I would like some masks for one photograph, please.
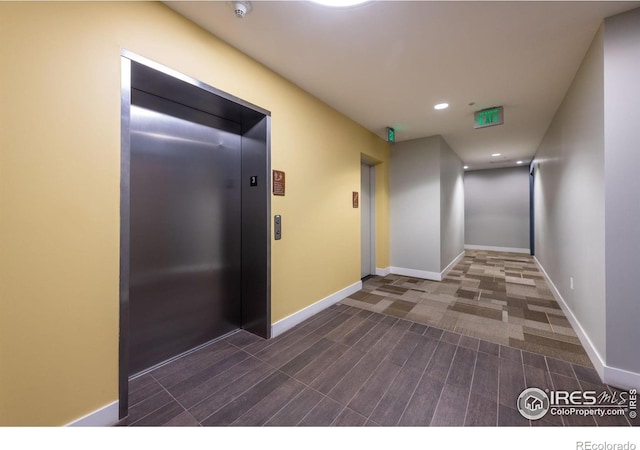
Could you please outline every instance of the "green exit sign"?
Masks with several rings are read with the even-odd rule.
[[[388,127],[387,130],[387,141],[391,143],[394,143],[395,141],[395,129],[390,127]]]
[[[474,120],[475,124],[474,128],[481,128],[499,125],[502,125],[504,122],[503,109],[502,105],[498,107],[494,107],[475,112],[474,116]]]

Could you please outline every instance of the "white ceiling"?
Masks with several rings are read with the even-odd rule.
[[[518,159],[529,160],[533,156],[555,112],[566,92],[603,18],[640,6],[640,2],[589,1],[585,2],[540,2],[376,1],[349,8],[329,8],[311,2],[291,1],[253,1],[251,12],[243,19],[236,18],[231,3],[224,1],[164,2],[171,8],[296,84],[381,137],[388,125],[396,128],[398,141],[441,134],[470,169],[513,165]],[[473,111],[499,105],[504,105],[504,125],[474,130]],[[450,103],[448,110],[434,111],[433,105],[440,102]],[[490,157],[496,152],[503,154],[500,158]]]

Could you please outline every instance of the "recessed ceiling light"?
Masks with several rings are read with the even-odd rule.
[[[520,160],[521,161],[517,161],[516,165],[517,163],[519,165],[524,163],[524,161]]]
[[[447,103],[439,103],[434,106],[434,109],[439,110],[445,109],[448,108],[449,104]]]
[[[501,156],[501,153],[495,153],[491,154],[492,157],[496,157]]]
[[[311,0],[314,2],[325,6],[336,7],[342,7],[353,6],[368,2],[370,0]]]
[[[465,170],[469,168],[470,167],[466,165],[462,167],[465,169]]]

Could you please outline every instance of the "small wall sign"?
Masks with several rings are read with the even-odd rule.
[[[353,208],[358,208],[359,206],[359,193],[357,192],[353,192],[352,195]]]
[[[285,194],[285,172],[276,170],[273,170],[272,177],[273,195],[284,196]]]

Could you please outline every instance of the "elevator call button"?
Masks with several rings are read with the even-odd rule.
[[[274,236],[275,240],[280,240],[282,236],[281,225],[282,224],[280,215],[275,215],[274,218]]]

